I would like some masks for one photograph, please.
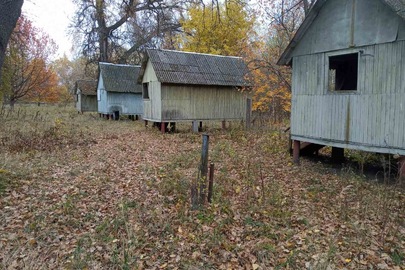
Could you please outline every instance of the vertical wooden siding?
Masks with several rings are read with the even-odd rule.
[[[353,148],[367,147],[374,148],[390,149],[396,149],[400,152],[405,150],[405,41],[400,41],[393,43],[388,43],[362,47],[351,51],[365,51],[359,57],[358,91],[334,93],[327,91],[327,54],[323,53],[294,57],[293,62],[293,90],[291,128],[293,138],[307,138],[320,143],[337,142]]]
[[[143,115],[143,107],[142,96],[141,94],[129,93],[111,92],[107,92],[106,99],[107,97],[107,109],[110,114],[118,108],[121,114],[128,115]]]
[[[144,111],[143,119],[148,120],[160,122],[161,122],[162,118],[161,111],[161,103],[162,105],[161,96],[161,86],[160,82],[156,81],[151,81],[153,82],[149,82],[149,99],[143,99]]]
[[[162,122],[161,105],[161,84],[158,79],[150,61],[148,59],[143,77],[142,78],[142,83],[148,83],[149,93],[149,99],[143,99],[144,113],[143,117],[145,120],[149,120],[158,122]]]
[[[97,97],[95,96],[91,96],[83,95],[79,94],[78,97],[77,106],[76,106],[78,111],[82,112],[91,111],[97,111]]]
[[[77,97],[76,104],[76,110],[80,112],[81,110],[81,106],[82,100],[81,102],[82,98],[80,92],[77,94],[76,95],[76,99]]]
[[[187,120],[235,120],[237,119],[244,120],[246,116],[246,96],[242,93],[233,88],[229,87],[194,86],[190,85],[183,86],[179,85],[162,85],[162,116],[164,120],[174,120],[178,121]]]

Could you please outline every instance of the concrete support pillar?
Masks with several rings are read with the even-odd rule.
[[[344,148],[332,147],[332,158],[333,162],[340,163],[342,163],[344,160]]]
[[[192,130],[194,133],[198,133],[199,129],[198,131],[198,122],[196,121],[192,121]]]
[[[300,161],[300,141],[294,140],[293,143],[293,162],[298,165],[299,165]]]

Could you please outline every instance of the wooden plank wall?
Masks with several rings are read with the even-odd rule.
[[[89,111],[96,112],[97,110],[97,97],[95,96],[93,96],[79,95],[80,107],[79,111],[84,112]]]
[[[244,120],[246,116],[246,107],[247,97],[242,93],[231,87],[196,86],[162,85],[162,114],[164,120],[174,120],[178,121],[193,120]]]
[[[161,83],[157,81],[152,81],[150,82],[149,83],[149,99],[143,99],[144,112],[143,119],[153,121],[161,122],[162,120],[162,115],[161,111],[162,111],[161,105],[162,107],[161,94]]]
[[[381,152],[405,152],[405,41],[398,41],[394,43],[388,43],[352,49],[348,52],[363,50],[365,52],[359,56],[359,64],[358,87],[357,91],[351,92],[328,92],[327,87],[327,60],[328,54],[324,53],[294,57],[293,62],[293,87],[291,130],[293,138],[305,138],[325,144],[329,142],[335,142],[345,144],[352,148],[370,149],[381,148]]]
[[[142,115],[143,113],[143,107],[142,94],[129,93],[111,92],[107,92],[107,109],[109,113],[113,112],[111,108],[113,107],[117,107],[121,108],[121,109],[120,113],[126,115]]]

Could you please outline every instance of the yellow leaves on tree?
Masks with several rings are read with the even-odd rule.
[[[266,64],[262,65],[264,66],[258,67],[253,72],[254,84],[255,86],[253,94],[253,105],[252,109],[256,111],[265,112],[270,111],[281,110],[286,113],[290,112],[291,104],[291,95],[290,86],[275,74],[271,72],[266,68]]]
[[[178,36],[179,49],[186,51],[232,56],[241,56],[249,45],[249,39],[253,36],[254,32],[253,27],[255,20],[245,9],[245,5],[242,1],[230,0],[223,3],[204,5],[200,3],[192,5],[188,12],[188,18],[180,20],[184,33]]]
[[[253,82],[253,89],[252,93],[253,97],[253,103],[252,110],[264,113],[270,113],[273,120],[279,122],[287,116],[290,111],[291,105],[291,74],[289,68],[283,67],[276,65],[277,60],[280,54],[278,47],[270,42],[266,43],[261,43],[257,42],[252,54],[248,54],[249,64],[249,68],[251,71],[251,75]]]

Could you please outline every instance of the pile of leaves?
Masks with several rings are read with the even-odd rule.
[[[37,150],[16,153],[5,150],[8,162],[0,165],[0,179],[13,175],[13,182],[18,182],[18,186],[7,186],[0,198],[0,267],[10,269],[41,269],[45,268],[90,269],[336,269],[403,269],[405,257],[405,194],[395,186],[382,185],[360,177],[348,170],[343,172],[309,160],[303,160],[300,166],[293,165],[287,151],[287,138],[277,131],[246,131],[236,128],[230,130],[208,129],[210,135],[209,158],[215,165],[213,202],[197,210],[190,210],[190,185],[197,176],[201,147],[201,134],[192,134],[188,127],[173,134],[160,134],[158,130],[144,127],[142,122],[94,120],[94,125],[103,126],[97,133],[92,132],[92,139],[97,142],[79,147],[68,147],[52,152]]]

